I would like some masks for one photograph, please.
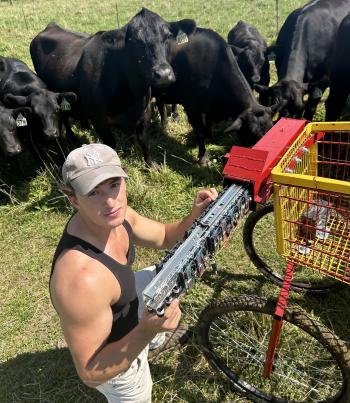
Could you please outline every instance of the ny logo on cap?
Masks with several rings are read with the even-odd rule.
[[[99,162],[103,162],[103,161],[100,157],[99,153],[96,151],[92,151],[90,152],[86,152],[84,153],[84,157],[85,157],[87,161],[87,165],[90,166],[96,165]]]

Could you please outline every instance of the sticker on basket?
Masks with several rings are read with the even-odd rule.
[[[325,228],[321,230],[319,229],[316,230],[316,234],[315,235],[318,239],[325,240],[328,238],[330,229],[327,227],[325,227]]]
[[[312,202],[313,204],[310,203],[306,209],[302,214],[301,219],[301,224],[299,230],[299,236],[309,241],[314,239],[315,237],[319,239],[327,239],[329,234],[329,227],[327,226],[330,215],[330,205],[326,200],[319,199]]]
[[[310,253],[311,249],[308,247],[304,245],[296,245],[296,247],[299,253],[304,254],[306,255]]]

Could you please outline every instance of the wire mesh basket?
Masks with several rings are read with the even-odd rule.
[[[316,270],[350,285],[350,128],[350,122],[340,122],[328,123],[311,123],[307,125],[272,172],[272,180],[274,184],[274,204],[278,252],[289,261],[301,266]]]

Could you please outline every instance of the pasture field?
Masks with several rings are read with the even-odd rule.
[[[59,169],[53,164],[37,171],[35,161],[25,152],[18,161],[23,171],[27,172],[31,179],[23,180],[23,174],[0,162],[0,403],[44,402],[52,403],[104,402],[102,395],[84,386],[77,377],[60,330],[58,318],[50,302],[48,287],[51,258],[64,226],[72,211],[59,189]],[[67,0],[1,0],[0,5],[0,54],[19,58],[32,66],[28,49],[31,39],[52,20],[71,30],[90,33],[123,25],[144,6],[156,12],[168,21],[193,17],[199,26],[212,28],[225,37],[232,26],[240,19],[256,25],[270,45],[276,37],[276,0],[223,0],[219,1],[189,0],[176,1],[170,0],[121,0],[117,1]],[[161,132],[159,122],[155,116],[152,126],[152,152],[157,162],[163,164],[160,171],[145,169],[139,148],[120,132],[117,150],[128,169],[128,197],[130,205],[144,215],[162,221],[178,219],[189,212],[196,189],[213,186],[220,190],[224,155],[238,139],[223,134],[221,125],[216,128],[214,142],[208,146],[211,168],[201,169],[195,164],[197,148],[185,116],[181,113],[181,123],[170,122],[167,135]],[[163,354],[151,366],[154,381],[153,402],[248,402],[245,398],[237,394],[221,376],[210,368],[192,340],[181,349]],[[204,277],[183,301],[184,320],[194,326],[199,313],[209,302],[220,297],[244,293],[268,296],[278,296],[278,288],[270,284],[256,271],[242,248],[242,223],[228,244],[217,256],[218,271],[208,270]],[[350,316],[349,291],[345,290],[318,298],[292,293],[291,300],[322,320],[344,339],[349,342]],[[138,247],[135,270],[158,262],[165,253]],[[291,11],[304,4],[304,0],[279,0],[279,27]],[[72,128],[93,139],[95,133]],[[321,108],[316,119],[324,118]],[[273,260],[274,252],[272,247],[270,253]]]

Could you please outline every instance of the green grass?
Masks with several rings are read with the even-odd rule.
[[[57,167],[52,166],[45,170],[34,170],[34,161],[24,152],[19,161],[22,170],[31,175],[31,180],[24,180],[16,168],[0,163],[0,270],[1,274],[0,289],[0,402],[100,402],[105,401],[98,393],[85,387],[77,378],[60,330],[58,318],[50,303],[48,288],[51,259],[62,230],[72,211],[58,189],[59,174]],[[52,20],[69,29],[90,33],[115,27],[126,23],[143,5],[159,13],[166,19],[195,18],[199,26],[214,28],[225,37],[229,30],[239,19],[255,24],[271,44],[275,38],[275,0],[255,0],[210,2],[194,1],[118,1],[118,15],[115,1],[83,1],[15,0],[0,2],[1,17],[0,26],[0,55],[19,57],[31,65],[28,47],[32,38]],[[215,186],[221,188],[222,157],[236,141],[235,137],[223,136],[218,128],[214,143],[207,146],[213,163],[210,168],[201,169],[195,165],[197,149],[185,116],[181,112],[181,124],[170,123],[167,136],[160,131],[158,119],[154,119],[152,130],[152,151],[156,160],[164,165],[161,172],[145,169],[139,148],[133,145],[121,133],[118,148],[123,163],[129,168],[128,197],[130,205],[144,215],[162,221],[174,220],[188,213],[196,190],[204,187]],[[247,400],[236,393],[220,375],[212,371],[192,341],[179,350],[165,354],[151,365],[154,382],[154,402],[246,402]],[[240,226],[225,248],[217,254],[218,272],[208,269],[204,277],[183,301],[184,318],[190,325],[195,325],[199,312],[211,301],[221,297],[243,293],[277,296],[278,288],[270,284],[256,271],[243,250]],[[329,295],[318,299],[292,294],[293,301],[322,319],[348,341],[349,317],[348,290],[335,295]],[[165,253],[137,248],[136,270],[159,261]],[[280,26],[287,14],[302,4],[304,0],[292,0],[288,2],[280,1]],[[275,251],[266,249],[273,261]],[[317,118],[323,119],[322,107]]]

